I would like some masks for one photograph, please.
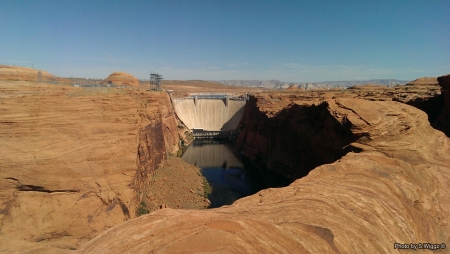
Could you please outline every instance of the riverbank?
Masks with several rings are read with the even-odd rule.
[[[210,205],[209,200],[205,197],[205,183],[207,184],[200,172],[199,168],[183,161],[181,158],[173,156],[168,156],[166,165],[156,171],[151,180],[150,183],[141,194],[140,198],[141,202],[138,209],[138,215],[140,215],[167,207],[169,208],[190,209],[204,209]]]

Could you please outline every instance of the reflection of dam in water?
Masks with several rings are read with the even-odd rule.
[[[234,98],[224,95],[201,95],[197,96],[184,98],[172,98],[175,110],[178,116],[185,125],[190,129],[202,129],[208,131],[231,131],[236,129],[243,114],[246,101],[238,98]]]
[[[196,140],[185,150],[181,158],[185,161],[201,168],[201,172],[208,182],[211,188],[208,198],[211,202],[210,208],[218,207],[231,204],[238,199],[253,194],[262,189],[262,182],[256,174],[252,174],[252,172],[244,167],[243,159],[237,150],[229,143],[224,141],[210,140],[197,140],[199,138],[230,138],[236,134],[236,130],[244,112],[244,108],[246,101],[246,97],[237,98],[226,95],[213,95],[196,95],[192,97],[180,98],[172,98],[175,111],[180,120],[190,129],[191,129]]]
[[[205,141],[205,142],[194,141],[192,145],[183,153],[182,158],[185,161],[189,163],[197,166],[201,168],[212,167],[218,167],[218,166],[226,168],[234,167],[235,168],[243,168],[243,164],[240,155],[236,149],[230,149],[230,144],[222,142],[216,141],[209,142]]]
[[[208,198],[211,202],[210,208],[218,207],[231,204],[238,199],[255,193],[264,187],[259,176],[244,166],[243,160],[237,149],[227,142],[221,141],[195,140],[186,150],[181,158],[185,161],[201,168],[201,172],[208,182],[212,191],[208,194]]]

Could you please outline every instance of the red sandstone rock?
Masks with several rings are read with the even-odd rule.
[[[18,81],[0,81],[1,102],[0,127],[0,240],[0,252],[24,252],[40,249],[53,253],[59,253],[53,247],[57,246],[67,250],[72,247],[78,248],[82,243],[95,236],[107,228],[134,217],[139,199],[139,190],[148,183],[157,168],[165,163],[166,151],[177,152],[179,138],[177,124],[167,93],[139,91],[129,89],[101,88],[101,94],[85,89],[67,86]]]
[[[124,72],[114,72],[109,76],[105,79],[106,80],[100,82],[100,84],[107,84],[122,85],[138,87],[140,84],[139,80],[132,75],[128,73]]]
[[[31,68],[15,66],[0,65],[0,80],[4,80],[27,81],[47,81],[54,80],[57,78],[56,77],[46,71],[33,69]]]
[[[413,85],[437,85],[438,83],[437,78],[435,77],[422,77],[408,83],[406,86]]]

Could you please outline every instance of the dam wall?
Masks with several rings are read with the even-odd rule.
[[[173,98],[174,107],[177,114],[181,121],[190,129],[201,129],[209,131],[227,131],[236,130],[244,112],[244,108],[246,101],[240,101],[231,99],[227,101],[218,99],[197,99],[196,101],[192,98]]]

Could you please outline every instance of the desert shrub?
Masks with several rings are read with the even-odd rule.
[[[204,198],[208,198],[209,194],[211,194],[212,190],[210,185],[206,179],[207,178],[203,177],[203,196]]]
[[[146,203],[143,201],[141,201],[137,210],[137,215],[138,217],[142,215],[147,214],[150,212],[148,208],[147,207]]]

